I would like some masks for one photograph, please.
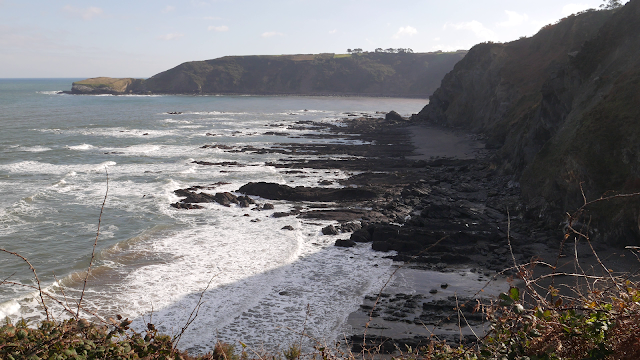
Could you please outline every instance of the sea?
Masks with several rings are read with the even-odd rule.
[[[88,96],[60,94],[78,79],[0,79],[0,248],[22,255],[26,260],[6,252],[0,254],[0,319],[37,321],[45,318],[34,275],[36,271],[42,289],[56,299],[44,298],[50,314],[59,321],[71,315],[64,308],[76,311],[95,244],[95,255],[82,300],[82,316],[96,320],[119,316],[133,320],[133,327],[141,331],[149,321],[171,336],[183,333],[178,347],[196,352],[210,351],[218,340],[266,349],[305,341],[309,345],[334,342],[348,332],[347,316],[359,307],[365,294],[376,293],[393,272],[392,262],[363,244],[347,249],[333,246],[337,236],[323,236],[320,229],[331,222],[271,216],[274,211],[290,211],[292,203],[272,200],[275,210],[257,212],[235,206],[227,207],[213,203],[200,210],[181,210],[169,205],[180,200],[173,191],[197,185],[219,184],[213,192],[234,192],[249,181],[264,181],[290,185],[316,186],[323,180],[337,181],[353,175],[340,169],[302,169],[304,177],[267,164],[311,155],[267,153],[231,152],[218,148],[201,148],[213,144],[268,148],[280,143],[363,143],[351,138],[299,137],[303,134],[322,133],[316,127],[300,128],[307,121],[337,124],[350,114],[380,116],[376,112],[394,110],[405,116],[417,112],[427,103],[424,99],[282,96]],[[193,161],[234,162],[247,166],[202,166]],[[294,231],[281,229],[290,225]]]

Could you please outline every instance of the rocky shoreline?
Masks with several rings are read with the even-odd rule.
[[[263,199],[291,201],[290,212],[272,212],[271,217],[295,216],[309,220],[318,219],[334,221],[334,225],[323,227],[322,233],[336,238],[335,246],[349,247],[368,242],[373,250],[383,252],[403,267],[400,274],[415,271],[423,277],[413,274],[414,284],[405,292],[393,283],[378,294],[367,294],[359,311],[351,315],[348,322],[352,329],[347,339],[355,352],[363,347],[380,346],[384,352],[393,352],[399,347],[420,345],[434,336],[457,343],[474,341],[470,332],[451,332],[452,316],[458,321],[457,303],[474,303],[462,311],[468,322],[482,332],[483,320],[472,305],[509,288],[504,278],[515,273],[510,269],[515,263],[527,263],[534,257],[552,258],[560,254],[561,227],[526,217],[518,183],[512,177],[499,175],[491,152],[477,147],[478,139],[446,130],[418,125],[393,117],[379,118],[355,115],[343,120],[341,124],[303,123],[298,125],[324,132],[305,135],[310,139],[323,138],[359,139],[362,144],[284,143],[265,148],[208,144],[202,148],[216,147],[231,152],[301,154],[295,158],[282,159],[270,164],[284,172],[294,173],[305,167],[325,171],[340,169],[351,173],[351,177],[339,181],[340,188],[327,179],[314,187],[291,186],[271,183],[248,183],[233,193],[214,193],[216,184],[176,190],[177,195],[185,198],[171,206],[183,209],[199,208],[201,202],[216,202],[226,206],[239,206],[255,211],[273,210],[273,205]],[[428,138],[416,138],[416,126],[466,143],[475,153],[460,157],[458,144],[449,151],[456,157],[430,157]],[[500,285],[482,295],[468,292],[471,283],[482,285],[493,280]],[[449,282],[424,286],[434,279],[434,272],[455,276],[447,281],[458,284],[449,288]],[[238,163],[215,164],[229,167],[246,166]],[[318,155],[342,157],[322,159],[309,159]],[[196,160],[202,167],[214,164]]]

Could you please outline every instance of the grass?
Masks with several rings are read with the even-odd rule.
[[[81,85],[88,86],[94,88],[111,88],[117,92],[124,92],[127,88],[135,79],[131,78],[116,78],[102,77],[93,78],[87,79],[80,81],[74,82],[73,85]]]

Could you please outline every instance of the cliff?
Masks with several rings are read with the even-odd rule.
[[[145,91],[143,84],[145,80],[141,79],[127,78],[117,78],[100,77],[96,78],[92,78],[72,83],[72,88],[70,92],[72,94],[119,94],[140,93]]]
[[[292,55],[270,56],[229,56],[211,60],[186,62],[138,83],[134,82],[111,93],[198,94],[317,95],[356,95],[373,96],[428,97],[438,86],[443,76],[453,68],[454,64],[464,57],[466,50],[448,53],[439,52],[431,53],[383,53]],[[90,79],[75,83],[71,93],[83,93],[92,94],[105,90],[116,90],[115,86],[100,87],[88,82],[96,79]],[[111,83],[117,80],[129,81],[134,79],[112,79]]]
[[[616,11],[593,11],[568,17],[556,24],[547,26],[534,36],[505,44],[481,44],[474,47],[444,78],[440,88],[430,97],[430,103],[414,118],[448,126],[465,128],[488,135],[487,146],[499,149],[494,165],[504,174],[511,174],[519,180],[526,205],[527,215],[558,222],[563,212],[575,210],[584,203],[581,184],[587,199],[596,199],[609,190],[610,194],[640,191],[640,137],[640,0],[632,0]],[[638,238],[640,205],[636,197],[626,201],[590,206],[593,224],[601,235],[622,243],[636,242]]]

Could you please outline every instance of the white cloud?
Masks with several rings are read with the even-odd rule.
[[[473,32],[477,37],[481,39],[487,40],[495,35],[493,31],[487,28],[481,23],[476,20],[472,20],[474,21],[451,24],[449,23],[445,24],[444,29],[451,27],[457,30],[468,30]]]
[[[334,30],[329,31],[329,34],[333,34],[337,33],[337,29],[332,29]]]
[[[227,32],[229,29],[229,27],[225,25],[220,25],[222,26],[209,26],[208,29],[210,31],[223,32]]]
[[[562,15],[564,16],[568,16],[575,13],[591,8],[593,6],[587,5],[589,4],[577,3],[573,3],[563,6],[562,11]]]
[[[497,25],[501,27],[512,27],[520,25],[528,21],[528,15],[524,14],[520,14],[516,12],[507,10],[504,10],[508,17],[508,20],[503,22],[498,23]]]
[[[103,9],[96,7],[78,8],[68,5],[62,9],[66,12],[72,15],[81,17],[85,20],[89,20],[94,17],[99,16],[103,14]]]
[[[282,33],[271,31],[273,32],[265,32],[261,34],[261,37],[266,38],[268,38],[276,36],[280,36],[284,35]]]
[[[168,13],[174,11],[176,8],[174,6],[168,5],[161,11],[164,13]]]
[[[406,36],[412,36],[418,33],[415,27],[407,26],[405,27],[400,27],[399,29],[393,37],[397,39],[398,38]]]
[[[170,33],[164,35],[158,36],[158,39],[168,41],[174,40],[180,38],[184,36],[184,34],[180,33]]]
[[[207,20],[220,20],[223,18],[211,16],[207,16],[202,19]]]

